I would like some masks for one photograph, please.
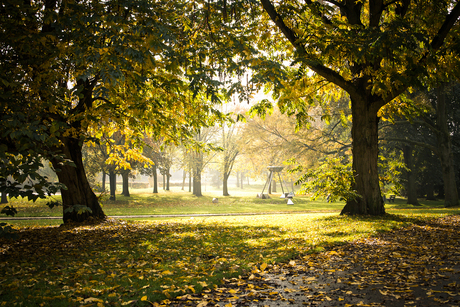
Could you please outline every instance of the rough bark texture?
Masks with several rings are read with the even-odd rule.
[[[353,120],[352,124],[353,156],[353,164],[354,182],[352,187],[361,197],[354,199],[348,200],[341,214],[360,214],[381,215],[385,214],[385,209],[380,190],[378,172],[378,125],[379,119],[375,108],[369,107],[370,103],[363,99],[352,99],[352,112]]]
[[[90,218],[103,219],[106,217],[100,205],[98,198],[92,190],[86,176],[82,160],[82,146],[78,139],[68,138],[64,138],[61,140],[63,143],[63,152],[67,158],[73,161],[76,166],[68,165],[61,165],[59,161],[55,160],[52,161],[54,168],[58,170],[57,175],[60,183],[64,184],[68,188],[61,190],[62,201],[63,205],[63,219],[64,223],[73,222],[82,222]],[[86,208],[91,210],[81,209]]]
[[[415,166],[413,162],[413,145],[404,145],[403,150],[404,161],[406,166],[408,169],[406,172],[406,178],[407,182],[406,186],[407,198],[407,204],[411,204],[415,206],[421,206],[417,198],[417,194],[416,175]]]

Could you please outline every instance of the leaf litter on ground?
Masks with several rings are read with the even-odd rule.
[[[195,306],[198,300],[200,306],[344,306],[460,306],[460,215],[454,215],[403,228],[368,238],[364,238],[326,251],[301,257],[284,264],[264,265],[254,269],[249,275],[237,278],[225,279],[222,286],[195,296],[188,295],[180,297],[171,304],[177,306]]]
[[[69,306],[156,306],[164,305],[191,306],[279,306],[295,304],[329,306],[367,305],[371,306],[400,305],[435,306],[431,303],[458,305],[458,281],[450,278],[458,273],[458,251],[458,215],[425,223],[426,218],[402,217],[389,215],[384,218],[353,218],[325,215],[243,217],[148,223],[135,223],[111,220],[99,225],[23,228],[19,230],[17,240],[0,240],[0,305]],[[379,232],[408,225],[414,222],[418,223],[410,227],[376,236]],[[311,253],[322,246],[327,251]],[[343,246],[336,243],[354,241]]]

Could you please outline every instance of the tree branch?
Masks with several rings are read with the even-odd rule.
[[[340,74],[335,71],[320,64],[320,62],[317,58],[313,58],[307,52],[294,31],[285,24],[281,15],[279,15],[272,3],[268,0],[260,0],[263,7],[271,19],[296,50],[299,55],[299,60],[306,65],[313,71],[327,80],[337,85],[349,93],[353,93],[357,92],[352,83],[345,80]]]

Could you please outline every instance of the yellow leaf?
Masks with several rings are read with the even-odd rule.
[[[260,270],[263,271],[267,268],[267,263],[264,263],[260,266]]]
[[[141,299],[141,301],[147,301],[147,296],[143,296]]]

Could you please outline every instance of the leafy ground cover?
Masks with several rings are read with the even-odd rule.
[[[17,240],[0,239],[0,289],[0,305],[47,306],[78,306],[82,305],[117,306],[139,306],[198,303],[208,304],[213,302],[202,297],[199,302],[193,299],[193,294],[223,289],[222,280],[239,280],[241,275],[251,278],[253,272],[305,257],[344,243],[364,239],[377,234],[450,214],[458,213],[457,209],[449,210],[440,208],[436,205],[433,210],[428,206],[416,210],[394,209],[393,213],[381,218],[340,216],[334,212],[248,216],[206,217],[168,220],[130,221],[110,220],[103,224],[72,227],[19,227]]]
[[[306,255],[282,264],[267,265],[263,264],[254,268],[249,274],[243,277],[227,279],[217,288],[195,295],[183,295],[175,299],[173,305],[184,306],[208,305],[229,306],[390,306],[402,307],[407,306],[429,307],[434,306],[460,306],[460,216],[456,215],[423,222],[367,238],[359,239],[349,244],[334,247],[324,252]]]

